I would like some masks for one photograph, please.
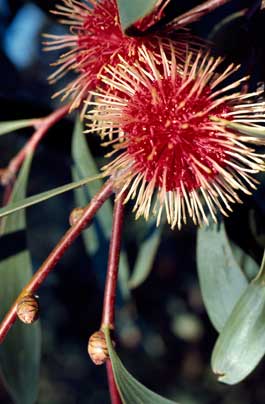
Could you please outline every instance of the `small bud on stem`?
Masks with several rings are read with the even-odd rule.
[[[71,213],[70,214],[69,218],[69,222],[71,226],[75,225],[80,219],[82,216],[84,212],[84,208],[80,207],[76,207],[78,208],[73,209]]]
[[[37,297],[33,295],[29,294],[24,296],[23,296],[18,303],[17,308],[17,316],[23,323],[27,324],[31,324],[36,321],[39,317],[39,303]]]
[[[91,335],[89,339],[88,346],[88,352],[91,359],[96,365],[101,365],[105,363],[109,357],[107,345],[105,336],[103,331],[100,330]]]

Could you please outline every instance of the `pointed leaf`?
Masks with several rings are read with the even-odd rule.
[[[176,403],[161,396],[148,389],[133,377],[126,369],[123,365],[113,347],[108,329],[104,330],[107,342],[108,349],[113,370],[115,381],[119,391],[123,404],[176,404]]]
[[[160,3],[160,0],[133,0],[135,1],[127,0],[117,0],[119,10],[120,20],[123,30],[126,31],[132,25],[139,20],[146,16],[150,14],[158,3]]]
[[[82,178],[86,177],[91,176],[95,177],[99,175],[99,171],[92,155],[87,145],[85,137],[83,133],[83,128],[79,118],[77,119],[74,131],[72,145],[72,154],[75,164],[77,172],[76,175]],[[108,238],[110,237],[112,225],[112,206],[110,200],[107,200],[104,204],[98,213],[97,216],[103,231],[104,235]],[[88,203],[88,198],[90,199],[99,191],[103,184],[102,180],[98,179],[93,182],[85,187],[82,191],[84,195],[87,194],[85,203]],[[88,229],[87,233],[94,231],[92,230]]]
[[[39,203],[61,194],[85,185],[88,183],[93,181],[101,177],[101,175],[94,177],[85,178],[79,181],[70,183],[53,189],[21,200],[17,200],[0,209],[0,218],[9,215],[22,209]]]
[[[126,251],[121,251],[119,265],[119,270],[118,277],[119,287],[122,295],[125,300],[128,300],[131,296],[128,284],[129,276],[129,264],[127,255]]]
[[[28,119],[26,120],[8,121],[4,122],[0,122],[0,135],[3,135],[23,128],[32,126],[34,122],[32,119]]]
[[[0,348],[0,362],[3,375],[8,388],[15,402],[19,404],[32,404],[36,402],[38,387],[39,366],[40,358],[40,328],[38,323],[31,326],[27,326],[17,321],[12,328]],[[25,212],[21,210],[13,215],[4,219],[2,230],[2,236],[0,241],[5,249],[5,237],[11,237],[7,246],[12,251],[5,251],[5,258],[0,261],[0,295],[1,307],[0,314],[1,320],[7,311],[19,294],[32,275],[31,261],[29,253],[25,247]],[[12,202],[18,201],[24,198],[32,156],[28,156],[25,161],[15,185],[12,195]]]
[[[99,173],[98,168],[90,151],[83,133],[83,126],[78,116],[75,126],[72,143],[72,156],[75,164],[72,168],[72,173],[74,181],[79,181],[80,177],[92,176],[96,177]],[[113,209],[110,200],[107,200],[101,208],[97,215],[96,219],[100,227],[100,231],[106,240],[110,239],[112,224]],[[100,248],[99,231],[98,226],[92,223],[92,224],[89,228],[82,232],[85,246],[88,254],[92,256],[99,252]],[[75,190],[75,198],[78,206],[85,206],[94,195],[99,191],[103,184],[102,180],[100,178],[92,183],[84,187]],[[119,268],[119,284],[124,298],[128,298],[129,294],[128,286],[129,268],[126,254],[123,251],[121,254]]]
[[[97,252],[100,247],[99,242],[94,224],[92,223],[89,227],[82,232],[82,238],[83,238],[86,249],[88,251],[89,255],[93,255]],[[87,191],[84,186],[80,188],[74,190],[74,192],[76,206],[83,207],[87,205],[88,203],[90,198],[88,196]],[[78,174],[77,170],[74,165],[72,168],[72,176],[73,180],[77,182],[80,178]]]
[[[86,229],[82,232],[82,236],[84,241],[85,248],[89,256],[93,257],[100,249],[100,242],[98,232],[96,226],[92,223],[88,229]],[[125,299],[129,299],[130,293],[128,287],[129,269],[129,265],[126,253],[122,251],[120,257],[118,280],[119,280],[119,284],[122,294]],[[88,204],[90,197],[89,199],[87,191],[84,187],[74,190],[75,195],[75,199],[78,206],[84,206]],[[73,165],[72,170],[72,175],[74,180],[78,180],[79,177],[76,169]],[[110,235],[105,233],[105,238],[109,239]],[[111,213],[112,212],[112,208],[110,203]],[[111,229],[112,224],[109,228]],[[111,203],[109,201],[106,202]]]
[[[257,365],[265,353],[265,320],[265,297],[264,274],[264,258],[260,273],[256,279],[251,282],[235,306],[216,343],[212,357],[212,367],[214,372],[219,376],[218,380],[228,384],[235,384],[247,377]]]
[[[212,224],[208,227],[199,229],[197,239],[197,265],[201,289],[204,302],[210,319],[217,331],[221,331],[239,298],[247,287],[248,283],[246,278],[234,257],[226,233],[223,221],[220,225]]]
[[[150,220],[146,237],[140,244],[139,251],[134,267],[131,277],[129,280],[129,287],[132,289],[137,287],[143,283],[147,278],[151,271],[158,248],[160,243],[162,232],[162,226],[156,228],[155,222]]]

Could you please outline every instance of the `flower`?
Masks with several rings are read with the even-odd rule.
[[[154,50],[158,44],[158,35],[154,34],[149,34],[145,36],[131,37],[125,35],[120,25],[118,10],[115,0],[91,0],[87,1],[69,0],[62,0],[63,4],[56,5],[56,9],[53,13],[65,18],[60,22],[69,26],[69,34],[62,36],[46,34],[50,41],[45,42],[45,50],[71,49],[60,56],[59,60],[53,65],[57,66],[57,70],[49,77],[50,82],[52,83],[63,77],[68,71],[73,70],[77,73],[77,77],[68,85],[53,96],[62,95],[62,101],[70,96],[72,99],[72,109],[77,108],[84,99],[91,99],[90,91],[95,89],[100,83],[100,74],[107,64],[114,66],[119,62],[119,56],[121,56],[128,62],[132,64],[139,59],[138,48],[143,44],[149,49]],[[185,51],[186,53],[187,40],[196,47],[198,40],[194,39],[190,34],[184,31],[173,36],[177,46],[177,53],[180,59]],[[168,37],[169,33],[164,34]]]
[[[112,176],[117,190],[117,197],[127,191],[126,203],[130,198],[135,200],[134,210],[137,218],[142,215],[148,220],[151,209],[157,217],[157,225],[161,219],[162,212],[165,211],[168,223],[179,228],[191,217],[194,223],[200,225],[208,223],[208,213],[216,222],[218,210],[225,215],[232,210],[231,203],[240,202],[238,191],[250,194],[257,181],[251,175],[264,169],[263,156],[258,155],[250,143],[260,143],[260,139],[250,135],[242,135],[234,129],[228,129],[225,122],[244,123],[248,128],[257,127],[265,118],[265,102],[254,102],[259,92],[242,94],[237,90],[246,77],[228,83],[227,78],[237,71],[239,67],[231,64],[220,74],[216,74],[223,60],[200,52],[196,56],[189,52],[183,67],[177,64],[174,47],[171,43],[171,58],[160,43],[160,56],[163,64],[158,63],[150,50],[143,45],[139,51],[141,63],[136,61],[133,66],[121,58],[119,65],[107,67],[100,77],[107,87],[96,93],[97,101],[89,103],[94,109],[90,110],[86,117],[92,121],[90,125],[93,130],[109,132],[113,138],[103,144],[114,148],[107,156],[114,159],[103,168],[106,175]]]

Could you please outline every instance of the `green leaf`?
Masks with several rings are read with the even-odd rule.
[[[234,256],[238,264],[247,278],[249,280],[253,279],[258,273],[259,269],[259,267],[255,260],[238,246],[232,242],[231,243],[231,248]]]
[[[14,121],[0,122],[0,135],[3,135],[23,128],[32,126],[33,125],[33,121],[32,119],[28,119],[26,120],[20,120]]]
[[[23,324],[17,321],[9,332],[5,340],[0,348],[1,368],[7,387],[16,403],[21,404],[32,404],[36,402],[38,387],[39,368],[40,356],[40,328],[39,323],[29,326]],[[0,291],[1,311],[0,315],[2,319],[25,285],[29,281],[32,276],[31,260],[28,250],[23,248],[4,259],[0,263]],[[20,232],[25,239],[25,234],[21,233],[25,230],[25,212],[22,210],[3,220],[2,235],[1,243],[3,244],[5,236],[10,235],[14,236]],[[11,199],[12,203],[24,199],[25,195],[28,177],[32,156],[28,156],[24,163],[14,187]],[[10,244],[16,251],[18,247],[14,238],[14,245]]]
[[[248,283],[246,278],[234,257],[226,233],[223,221],[220,225],[212,224],[208,227],[199,229],[197,239],[197,265],[201,289],[204,302],[211,321],[217,331],[221,331],[239,298],[247,287]]]
[[[84,241],[85,247],[89,255],[93,255],[97,252],[100,247],[98,238],[96,230],[94,224],[92,223],[89,227],[82,232],[82,237]],[[74,192],[76,206],[83,207],[87,205],[89,201],[89,200],[85,187],[81,187],[83,188],[75,189]],[[73,166],[72,169],[72,177],[75,182],[79,181],[80,177],[75,166]]]
[[[133,0],[135,1],[129,0],[117,0],[121,24],[124,31],[126,31],[132,25],[139,20],[148,15],[152,12],[155,6],[159,3],[158,0]]]
[[[133,377],[126,369],[123,365],[113,347],[108,329],[105,329],[104,331],[107,343],[109,353],[114,375],[115,381],[121,397],[123,404],[177,404],[170,400],[166,399],[159,395],[148,389]]]
[[[155,257],[160,243],[162,232],[162,226],[158,227],[155,227],[155,221],[150,221],[148,227],[146,238],[140,243],[139,251],[134,267],[131,277],[129,280],[129,287],[132,289],[137,287],[145,281],[150,273],[151,272]]]
[[[265,320],[265,307],[264,258],[258,277],[251,282],[235,306],[216,343],[212,357],[212,366],[213,370],[218,376],[218,380],[228,384],[235,384],[241,381],[248,376],[257,365],[265,353]]]
[[[75,164],[72,168],[72,173],[74,181],[78,181],[80,177],[92,176],[96,177],[99,173],[98,168],[90,151],[83,133],[83,126],[78,116],[76,122],[72,142],[72,156]],[[110,239],[112,224],[113,211],[111,201],[107,200],[97,214],[97,218],[100,228],[100,230],[106,240]],[[78,206],[85,206],[94,195],[99,191],[103,184],[102,180],[98,179],[87,186],[75,190],[75,198]],[[99,233],[96,226],[92,223],[89,228],[82,232],[84,243],[88,254],[92,256],[96,254],[100,249]],[[119,274],[119,283],[122,293],[125,298],[129,297],[128,283],[129,271],[129,267],[126,254],[122,252],[120,257]]]
[[[100,242],[98,232],[95,225],[92,223],[89,227],[82,232],[82,236],[84,241],[85,248],[89,256],[94,256],[100,249]],[[128,287],[129,269],[129,265],[126,253],[122,251],[120,257],[118,280],[119,280],[119,284],[122,294],[125,299],[129,299],[130,293]],[[75,199],[78,206],[84,206],[88,204],[89,200],[88,195],[84,187],[75,190]],[[103,236],[109,240],[110,235],[109,233],[111,229],[112,224],[108,227],[104,226],[108,220],[108,218],[103,224],[103,230],[105,227],[106,231]],[[79,177],[77,173],[77,170],[73,165],[72,170],[73,179],[78,180]],[[104,203],[109,203],[111,210],[111,216],[112,214],[112,209],[111,204],[108,200]],[[102,221],[106,220],[102,216]],[[98,211],[99,221],[100,219],[99,213]]]
[[[83,132],[83,128],[79,118],[77,119],[74,131],[72,143],[72,154],[75,165],[75,179],[80,178],[93,176],[96,177],[99,175],[99,171],[92,155],[89,149]],[[97,215],[102,230],[107,239],[110,237],[112,225],[112,206],[110,200],[107,200],[101,208]],[[84,188],[79,192],[78,199],[82,206],[88,203],[88,198],[90,199],[100,190],[103,185],[102,179],[98,179]],[[85,237],[91,238],[97,239],[94,226],[92,226],[84,232]],[[98,241],[94,248],[99,249]],[[91,237],[91,232],[94,235]]]
[[[129,264],[127,255],[125,251],[121,251],[119,264],[119,268],[118,279],[120,290],[122,295],[125,300],[129,300],[131,296],[129,289],[128,281],[129,279]]]
[[[24,199],[15,201],[4,207],[0,209],[0,218],[11,214],[20,210],[44,201],[61,194],[85,185],[90,182],[94,181],[102,176],[98,175],[99,176],[85,178],[79,181],[70,183],[53,189]]]

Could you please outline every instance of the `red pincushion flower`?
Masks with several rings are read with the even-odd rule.
[[[115,67],[106,68],[102,80],[109,88],[97,93],[97,101],[91,104],[96,107],[86,116],[93,121],[92,129],[110,133],[115,138],[104,144],[113,144],[114,150],[108,156],[119,153],[115,159],[103,168],[107,174],[114,178],[119,195],[126,190],[128,195],[126,200],[135,199],[136,216],[144,215],[148,219],[153,201],[153,194],[157,193],[156,202],[153,211],[157,216],[158,224],[164,209],[168,220],[172,227],[181,226],[189,215],[196,224],[208,223],[207,212],[216,220],[217,208],[225,215],[231,210],[230,203],[241,201],[236,193],[240,190],[249,194],[249,188],[255,188],[256,180],[250,175],[264,169],[263,159],[246,143],[258,141],[255,137],[241,135],[226,128],[222,120],[226,119],[232,122],[247,122],[250,127],[264,121],[265,113],[264,103],[249,103],[248,100],[255,97],[257,93],[243,95],[234,91],[245,78],[236,81],[228,85],[223,84],[227,78],[239,68],[231,65],[220,75],[216,75],[216,68],[221,62],[221,58],[216,59],[212,57],[198,53],[195,60],[192,53],[188,53],[185,65],[182,69],[177,65],[173,45],[170,61],[164,49],[160,44],[160,54],[162,65],[157,63],[151,52],[143,46],[140,50],[141,64],[136,62],[133,67],[123,60]]]
[[[158,42],[158,36],[154,34],[142,37],[129,37],[124,34],[120,26],[117,6],[115,0],[91,0],[87,1],[69,0],[62,0],[64,4],[56,6],[57,10],[52,12],[66,18],[60,22],[70,26],[70,31],[69,35],[58,36],[56,35],[45,35],[52,40],[45,43],[46,50],[71,49],[66,53],[61,55],[59,59],[54,65],[60,66],[49,78],[52,83],[64,76],[69,70],[73,70],[78,73],[78,77],[65,88],[58,92],[53,96],[63,95],[63,100],[69,96],[73,99],[72,108],[78,107],[82,100],[90,97],[89,92],[95,89],[100,82],[100,74],[103,68],[109,64],[115,66],[119,61],[119,56],[121,56],[128,62],[132,64],[138,59],[138,49],[143,43],[149,49],[156,49]],[[189,37],[195,46],[193,38],[188,34],[184,32],[174,36],[174,40],[177,42],[177,51],[180,59],[186,49],[186,41]]]

